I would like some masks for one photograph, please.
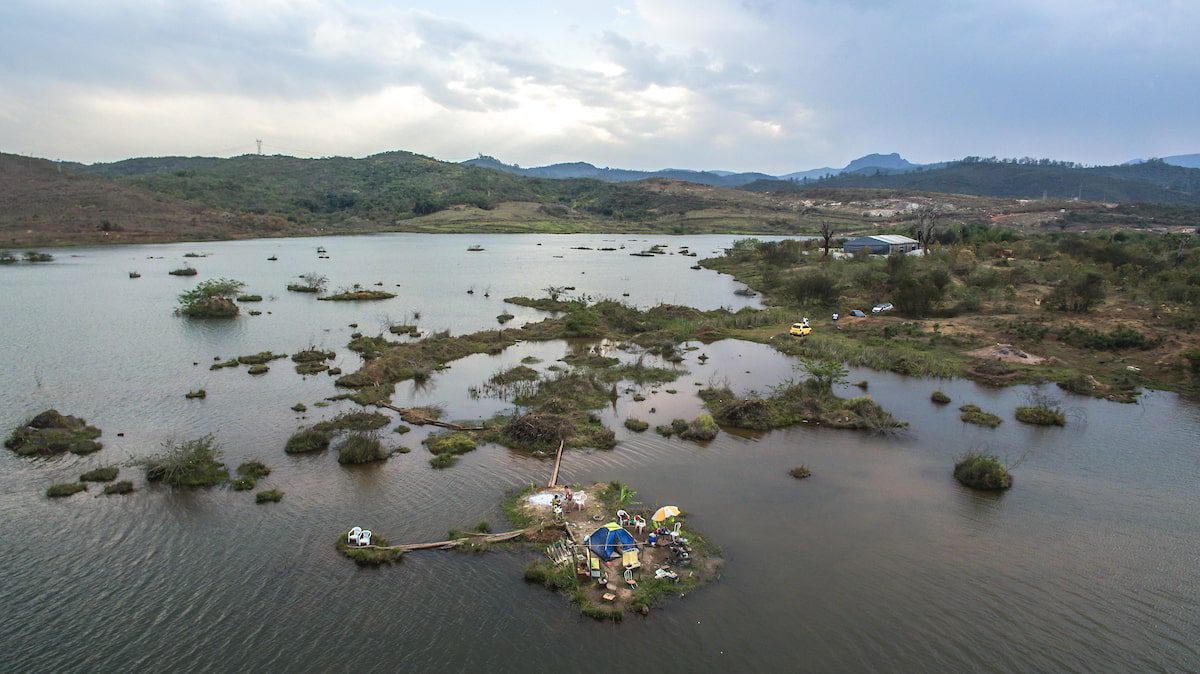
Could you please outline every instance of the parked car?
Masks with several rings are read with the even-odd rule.
[[[872,313],[879,313],[883,312],[892,311],[894,308],[893,304],[889,303],[884,303],[876,305],[872,308]]]
[[[856,309],[849,311],[849,315],[853,317],[866,317],[866,315],[863,311]]]
[[[792,336],[807,336],[813,331],[806,321],[803,323],[793,323],[789,331]]]

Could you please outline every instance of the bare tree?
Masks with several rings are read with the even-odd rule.
[[[305,283],[307,287],[315,290],[318,292],[323,291],[327,283],[327,278],[324,276],[316,272],[310,272],[300,276]]]
[[[915,223],[916,237],[923,249],[923,254],[927,255],[929,251],[929,246],[936,232],[936,228],[939,215],[938,210],[933,206],[925,206],[916,210],[915,215]]]
[[[829,253],[831,240],[835,233],[835,229],[831,223],[827,221],[821,221],[819,232],[824,242],[824,256],[828,257]]]

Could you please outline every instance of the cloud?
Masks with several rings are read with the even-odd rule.
[[[1200,3],[1166,1],[1135,6],[1110,0],[1017,0],[1001,3],[948,0],[809,0],[800,2],[644,0],[611,7],[564,6],[556,13],[492,3],[398,7],[392,3],[331,0],[41,2],[10,0],[0,10],[0,148],[34,155],[104,161],[137,154],[213,153],[250,150],[256,137],[267,146],[303,154],[362,154],[404,148],[453,160],[484,151],[524,165],[575,159],[635,168],[684,167],[783,172],[841,162],[871,151],[900,151],[916,160],[930,161],[972,154],[1043,155],[1093,162],[1200,150],[1200,45]]]

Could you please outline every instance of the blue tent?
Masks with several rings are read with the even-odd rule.
[[[620,556],[623,551],[637,549],[636,541],[630,533],[613,521],[598,529],[587,538],[587,545],[593,553],[605,561]]]

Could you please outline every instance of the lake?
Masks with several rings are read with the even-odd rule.
[[[361,361],[344,347],[356,330],[375,335],[391,320],[459,333],[494,327],[505,310],[515,326],[547,315],[501,301],[556,286],[645,306],[665,301],[702,308],[760,306],[727,276],[688,268],[739,236],[494,235],[387,235],[59,249],[53,264],[0,266],[1,433],[48,406],[83,417],[104,430],[101,453],[34,460],[0,451],[1,649],[5,671],[186,670],[570,670],[648,666],[690,670],[939,671],[1188,671],[1200,666],[1200,408],[1169,393],[1148,392],[1133,406],[1062,394],[1070,419],[1065,430],[1022,426],[1011,417],[1028,388],[992,389],[961,380],[924,380],[856,368],[849,376],[911,428],[893,438],[804,426],[763,434],[723,433],[707,445],[629,432],[620,423],[631,414],[657,425],[701,412],[696,386],[726,379],[735,390],[764,389],[795,376],[793,360],[764,345],[726,340],[685,352],[686,375],[633,401],[628,393],[599,415],[618,434],[617,448],[564,454],[561,481],[627,481],[645,505],[677,504],[725,553],[721,581],[616,625],[584,619],[565,600],[520,578],[527,551],[411,553],[396,566],[361,570],[333,550],[333,539],[356,523],[398,542],[426,542],[484,519],[500,528],[503,493],[547,478],[553,461],[485,445],[444,471],[430,468],[421,429],[385,440],[414,450],[368,466],[339,466],[334,452],[285,456],[282,444],[296,428],[356,406],[343,402],[320,410],[312,404],[339,392],[328,375],[300,377],[285,360],[255,378],[243,368],[209,371],[213,359],[315,346],[337,350],[336,365],[352,372]],[[121,468],[138,490],[129,496],[45,498],[45,487],[93,468],[156,452],[163,441],[215,433],[230,466],[255,457],[273,468],[261,485],[286,492],[280,504],[255,505],[252,493],[219,488],[191,491],[146,486],[138,469]],[[467,389],[532,354],[542,371],[583,343],[521,343],[499,355],[471,355],[421,385],[398,384],[395,404],[442,404],[452,419],[484,418],[509,406],[501,400],[471,398]],[[266,299],[232,321],[191,321],[172,315],[176,296],[198,280],[235,277]],[[954,458],[975,448],[1016,463],[1014,488],[998,496],[964,489],[951,476]],[[357,284],[398,294],[383,303],[331,303],[283,289],[310,270],[327,275],[331,289]],[[961,423],[956,408],[972,401],[1006,419],[995,431]],[[701,255],[629,256],[659,242],[675,254],[685,245]],[[186,261],[200,270],[195,278],[167,276]],[[814,477],[796,482],[786,471],[807,463]],[[936,388],[955,400],[939,408],[928,400]],[[208,390],[206,400],[183,399],[196,387]]]

